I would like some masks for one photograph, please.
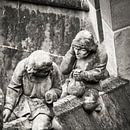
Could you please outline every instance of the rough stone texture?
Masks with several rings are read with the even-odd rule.
[[[99,9],[100,9],[100,0],[89,0],[90,3],[94,6],[96,10]]]
[[[117,30],[118,31],[113,31],[109,26],[103,18],[103,25],[104,39],[103,43],[107,51],[108,55],[108,60],[107,69],[109,70],[110,74],[110,75],[117,76],[117,75],[121,76],[121,77],[126,79],[130,79],[130,59],[130,44],[129,46],[130,38],[129,40],[130,34],[130,29],[128,25],[127,27]]]
[[[71,95],[69,95],[64,98],[60,99],[56,102],[54,102],[53,106],[54,104],[54,112],[56,116],[58,116],[62,114],[66,113],[74,109],[75,109],[79,108],[82,104],[82,101],[75,96]]]
[[[93,27],[91,23],[91,21],[89,17],[89,13],[84,11],[66,9],[64,8],[57,8],[45,5],[37,5],[29,3],[20,2],[12,1],[7,1],[3,0],[5,1],[0,1],[0,71],[1,75],[0,80],[0,85],[5,95],[6,91],[6,88],[8,85],[14,69],[17,63],[22,59],[26,57],[33,51],[39,49],[46,50],[44,51],[50,52],[54,61],[55,61],[59,66],[64,55],[69,48],[72,41],[72,40],[79,31],[86,28],[94,33]],[[5,130],[9,130],[13,129],[14,130],[16,128],[12,128],[8,127],[10,128],[5,128]],[[94,35],[96,38],[95,34]]]
[[[106,93],[102,94],[101,94],[99,99],[98,100],[100,103],[102,107],[101,111],[99,112],[93,111],[92,113],[88,114],[84,111],[81,105],[82,105],[82,100],[77,98],[74,96],[70,95],[61,99],[56,102],[55,101],[54,108],[55,114],[57,115],[57,119],[59,120],[61,125],[63,126],[63,130],[97,130],[101,129],[101,130],[105,129],[120,130],[129,130],[130,128],[130,112],[129,114],[130,106],[130,89],[128,80],[126,80],[119,78],[110,78],[105,80],[101,82],[102,90],[102,91]],[[5,129],[3,130],[7,130],[9,129]]]
[[[118,75],[124,78],[129,79],[130,79],[130,27],[125,27],[127,28],[124,28],[121,30],[116,31],[114,35],[115,43],[115,47],[116,55],[118,70]]]
[[[41,13],[37,10],[33,10],[29,11],[29,9],[20,9],[19,12],[16,8],[12,8],[12,7],[7,6],[3,8],[5,9],[4,15],[2,21],[3,26],[3,30],[2,34],[4,35],[5,40],[3,43],[3,45],[14,47],[18,49],[26,49],[30,51],[33,51],[37,49],[42,49],[46,51],[50,51],[52,53],[64,55],[64,54],[70,45],[67,43],[71,43],[71,40],[76,34],[79,30],[80,20],[78,17],[70,17],[58,14],[57,15],[52,13],[48,14],[49,13]],[[73,28],[73,34],[71,31]],[[70,39],[69,37],[73,37]],[[14,13],[9,13],[12,12]]]
[[[107,68],[111,76],[115,76],[116,78],[117,74],[117,66],[115,53],[114,38],[114,34],[110,27],[108,26],[104,20],[102,20],[103,22],[103,27],[104,37],[104,41],[102,43],[105,47],[103,48],[105,48],[108,55],[108,59]]]
[[[82,108],[80,103],[78,108],[77,106],[78,102],[75,106],[76,106],[75,108],[73,104],[74,100],[71,100],[72,98],[65,97],[65,102],[61,101],[63,102],[57,101],[61,103],[57,103],[56,104],[56,108],[59,106],[58,110],[55,111],[57,114],[58,119],[63,127],[63,130],[91,130],[108,129],[117,130],[121,129],[128,130],[130,129],[130,117],[129,113],[130,107],[130,96],[129,82],[126,80],[125,80],[118,78],[112,78],[102,81],[102,89],[104,90],[105,94],[101,95],[99,99],[98,99],[101,104],[102,108],[103,109],[99,112],[97,112],[95,111],[89,114],[85,113],[85,112]],[[61,109],[62,107],[62,103],[65,111],[60,111],[60,107]],[[67,104],[67,105],[63,105],[65,104]]]
[[[2,116],[3,111],[4,101],[4,96],[2,91],[0,87],[0,130],[2,130],[3,126],[3,114]]]
[[[100,6],[101,8],[103,25],[104,39],[103,43],[106,47],[106,49],[108,53],[108,63],[107,67],[111,75],[116,76],[118,75],[122,77],[123,78],[130,79],[130,68],[129,70],[130,63],[129,58],[130,60],[130,56],[129,47],[130,49],[129,43],[130,39],[129,41],[130,34],[129,32],[130,18],[129,20],[130,14],[130,1],[128,0],[123,1],[121,0],[100,0]]]
[[[100,8],[101,7],[103,19],[105,19],[105,20],[107,23],[112,29],[112,30],[116,30],[130,25],[130,7],[129,9],[130,5],[130,1],[128,0],[100,0],[100,6],[101,4]]]
[[[1,74],[0,81],[1,88],[3,89],[4,93],[6,92],[6,88],[9,83],[11,76],[16,65],[20,60],[26,57],[33,51],[38,49],[42,49],[46,51],[51,53],[54,61],[59,65],[60,65],[62,58],[65,54],[67,50],[68,50],[73,39],[79,30],[87,28],[90,31],[94,32],[88,12],[73,10],[63,8],[56,8],[48,6],[31,4],[22,2],[11,1],[7,1],[3,0],[5,1],[0,1],[0,70]]]
[[[88,0],[89,9],[90,7],[89,16],[91,20],[92,24],[92,25],[94,29],[94,31],[96,34],[97,40],[100,42],[102,42],[104,38],[102,24],[102,22],[100,10],[99,1],[97,0],[98,1],[93,0],[95,1],[91,0],[90,1],[90,3]]]
[[[85,21],[84,18],[85,16],[88,17],[87,13],[78,12],[67,10],[59,9],[55,9],[50,7],[42,6],[36,6],[34,5],[21,3],[21,4],[16,3],[12,3],[8,4],[6,3],[4,7],[1,7],[1,11],[3,12],[1,18],[1,37],[3,36],[1,43],[3,43],[3,45],[5,45],[20,49],[26,49],[30,51],[31,50],[32,51],[38,49],[43,49],[47,51],[50,51],[51,53],[64,55],[65,53],[68,49],[72,40],[75,36],[77,32],[83,28],[87,28],[87,26],[91,26],[89,20]],[[91,29],[92,31],[92,26]]]
[[[5,95],[6,91],[6,87],[8,86],[11,76],[16,65],[20,60],[24,58],[28,55],[29,55],[29,53],[23,52],[21,50],[21,52],[17,50],[13,49],[5,48],[1,48],[0,46],[0,63],[1,61],[0,67],[0,71],[1,75],[0,80],[1,78],[0,82],[0,86],[4,93]]]
[[[84,1],[80,0],[12,0],[15,1],[20,1],[32,3],[37,4],[43,5],[47,5],[56,7],[65,8],[73,9],[80,10],[88,11],[89,10],[87,2],[87,0],[82,0]],[[11,0],[7,0],[9,1]]]
[[[100,0],[100,5],[102,17],[102,19],[104,19],[106,23],[110,26],[111,29],[112,27],[112,22],[111,17],[111,13],[110,0]]]

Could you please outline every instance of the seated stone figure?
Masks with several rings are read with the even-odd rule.
[[[75,96],[83,98],[84,104],[83,102],[83,106],[85,110],[90,110],[96,107],[97,105],[97,100],[99,96],[99,92],[100,88],[99,82],[104,79],[108,77],[109,75],[108,71],[106,69],[107,59],[107,55],[104,49],[101,45],[99,45],[94,42],[94,39],[93,34],[86,30],[81,30],[76,36],[72,42],[70,49],[68,51],[64,57],[60,67],[61,71],[64,75],[66,75],[70,74],[70,76],[67,80],[63,86],[63,89],[61,97],[63,97],[69,94],[75,95]]]
[[[10,120],[11,116],[15,115],[15,117],[28,117],[28,120],[32,121],[32,130],[50,130],[52,127],[52,121],[54,117],[53,110],[52,111],[53,103],[53,102],[57,101],[61,94],[61,75],[57,66],[51,59],[48,53],[47,53],[42,50],[37,50],[30,54],[30,56],[24,59],[18,63],[15,69],[11,80],[10,83],[7,88],[6,101],[4,108],[3,117],[4,115],[4,122],[6,122]]]

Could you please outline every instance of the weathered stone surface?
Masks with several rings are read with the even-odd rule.
[[[118,72],[117,67],[117,65],[115,52],[114,37],[114,33],[104,20],[103,21],[103,27],[104,37],[104,41],[101,43],[104,45],[104,49],[105,48],[108,55],[108,57],[107,70],[108,70],[110,75],[113,76],[117,77],[118,73],[117,70]]]
[[[1,78],[0,83],[2,88],[4,92],[5,93],[7,85],[8,85],[12,74],[15,67],[18,62],[22,59],[28,56],[30,52],[35,51],[33,50],[41,49],[51,53],[54,61],[59,65],[60,65],[62,58],[66,52],[68,50],[73,39],[79,30],[87,28],[89,30],[93,32],[93,28],[87,12],[69,10],[60,8],[54,8],[49,6],[29,4],[25,3],[21,3],[14,1],[0,1],[0,54]]]
[[[117,91],[117,89],[121,89],[119,88],[124,87],[129,84],[129,81],[121,78],[113,77],[109,77],[111,78],[108,78],[100,82],[101,90],[106,93],[112,93],[113,91]]]
[[[130,18],[129,20],[130,16],[130,1],[128,0],[123,1],[121,0],[115,0],[117,1],[113,0],[111,1],[112,3],[111,2],[111,7],[112,11],[111,9],[112,15],[112,22],[113,30],[115,30],[128,26],[130,26]]]
[[[19,118],[15,120],[8,122],[4,123],[3,128],[3,130],[31,130],[31,123],[28,121],[26,117],[21,117],[23,118]],[[23,124],[24,124],[24,125],[23,126]]]
[[[2,130],[3,126],[3,115],[2,112],[3,114],[4,101],[4,95],[1,88],[0,89],[0,130]]]
[[[96,10],[100,9],[100,0],[89,0],[91,4],[95,7]]]
[[[103,21],[104,19],[105,21],[110,27],[111,29],[112,27],[112,22],[111,15],[111,11],[110,0],[100,0],[100,7]]]
[[[90,7],[89,16],[91,20],[94,31],[96,35],[97,40],[100,42],[102,42],[104,38],[103,33],[102,21],[101,17],[100,8],[96,9],[95,8],[92,4],[90,0],[90,3],[88,0],[89,9]],[[94,1],[92,1],[96,3],[94,4],[98,4]]]
[[[107,53],[108,51],[108,63],[107,67],[111,75],[117,76],[118,75],[124,78],[129,79],[130,79],[130,73],[129,64],[130,64],[129,60],[130,56],[129,49],[130,47],[128,43],[129,43],[129,38],[128,38],[130,35],[129,31],[130,19],[129,21],[130,13],[130,7],[129,9],[130,1],[128,0],[123,1],[119,0],[115,1],[116,0],[100,0],[102,16],[103,26],[104,35],[104,39],[103,43],[106,47]]]
[[[124,0],[100,0],[101,8],[103,18],[112,29],[112,30],[116,30],[130,25],[130,18],[129,20],[130,14],[130,1],[128,0],[122,1]]]
[[[0,75],[1,73],[0,80],[1,78],[0,83],[0,87],[3,91],[5,95],[6,91],[6,87],[7,87],[9,83],[14,70],[18,62],[23,59],[27,57],[31,52],[26,51],[22,51],[15,49],[5,47],[4,49],[4,47],[0,47]],[[54,62],[56,62],[59,66],[62,60],[62,56],[55,56],[57,55],[50,54]]]
[[[126,80],[118,78],[110,78],[108,79],[103,81],[102,86],[103,89],[106,94],[101,95],[99,99],[98,99],[100,103],[102,108],[100,112],[97,112],[95,111],[90,114],[88,114],[83,110],[81,105],[83,101],[79,102],[80,100],[75,97],[70,95],[70,96],[64,98],[57,101],[54,106],[55,112],[57,115],[57,117],[63,127],[63,130],[91,130],[108,129],[117,130],[121,129],[129,130],[130,128],[130,117],[129,113],[130,107],[130,93],[129,82]],[[22,120],[21,123],[22,125]],[[3,129],[6,130],[8,129]]]
[[[57,101],[58,102],[54,103],[54,111],[58,119],[62,125],[63,129],[64,130],[85,130],[87,128],[89,130],[91,129],[91,125],[90,125],[91,123],[88,117],[85,112],[81,106],[82,105],[82,101],[74,96],[69,95],[69,96],[66,97]]]
[[[123,30],[116,31],[114,35],[115,43],[115,47],[116,55],[118,70],[118,74],[122,77],[128,79],[130,79],[130,43],[129,45],[130,41],[130,27],[126,27],[126,28],[121,29]]]
[[[117,130],[122,129],[129,130],[130,128],[130,123],[129,125],[130,119],[129,111],[130,109],[130,91],[128,94],[129,83],[128,81],[123,79],[117,78],[110,78],[102,82],[102,87],[105,93],[99,97],[98,101],[101,105],[101,109],[102,108],[100,112],[93,111],[92,113],[88,114],[83,110],[81,105],[77,100],[77,104],[75,103],[72,105],[74,100],[73,99],[75,98],[70,98],[69,100],[67,96],[63,99],[62,100],[62,102],[58,101],[60,103],[56,103],[56,108],[58,108],[59,109],[54,112],[58,113],[57,116],[57,117],[63,127],[63,130],[91,130],[108,129]],[[62,108],[62,104],[64,107],[64,112],[60,110]],[[63,101],[64,99],[65,101],[64,103]],[[77,107],[77,105],[78,104],[79,107]],[[60,108],[57,107],[59,106]]]
[[[1,28],[2,34],[0,34],[4,37],[3,44],[9,46],[20,49],[25,49],[29,51],[33,51],[37,49],[42,49],[46,51],[50,51],[50,53],[53,53],[59,55],[64,55],[65,53],[68,49],[72,40],[76,34],[80,29],[80,21],[81,21],[79,17],[65,15],[52,13],[48,13],[40,12],[37,10],[31,10],[26,8],[22,8],[22,5],[19,10],[10,6],[5,6],[4,9],[4,13],[2,17],[2,30]],[[9,12],[14,12],[12,13]]]
[[[83,0],[12,0],[14,1],[18,1],[23,2],[21,1],[25,2],[34,3],[34,4],[47,5],[57,7],[63,8],[74,9],[88,11],[89,9],[87,2],[87,0],[81,1]],[[7,0],[9,1],[11,0]]]
[[[54,112],[56,116],[58,116],[62,114],[66,113],[70,111],[78,108],[81,107],[82,103],[82,100],[78,99],[77,97],[72,95],[68,95],[67,97],[60,99],[56,102],[54,102],[53,106],[54,104]]]
[[[13,49],[0,47],[0,75],[1,73],[0,80],[1,78],[0,82],[0,86],[4,93],[5,95],[6,89],[6,88],[8,85],[11,78],[11,76],[13,72],[14,69],[19,61],[24,58],[28,56],[26,55],[29,55],[29,53],[20,51]]]

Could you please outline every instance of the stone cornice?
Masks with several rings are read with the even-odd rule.
[[[88,5],[87,0],[5,0],[8,1],[13,1],[26,2],[36,4],[44,5],[57,7],[62,8],[73,9],[85,11],[89,11],[89,9]]]

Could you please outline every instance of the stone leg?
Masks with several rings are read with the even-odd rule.
[[[99,94],[98,90],[94,89],[89,89],[88,91],[87,89],[83,97],[83,107],[85,111],[89,113],[94,111],[99,105],[98,98],[99,98]]]
[[[58,120],[57,117],[54,117],[52,121],[52,129],[55,130],[63,130],[63,129]]]
[[[33,130],[50,130],[52,125],[51,122],[51,118],[46,115],[42,114],[40,114],[33,120],[32,129]]]

